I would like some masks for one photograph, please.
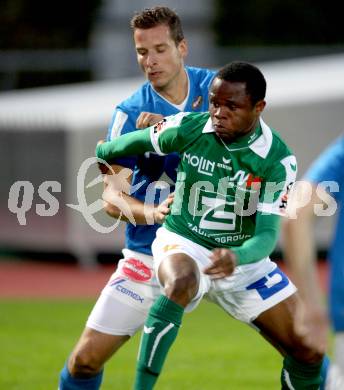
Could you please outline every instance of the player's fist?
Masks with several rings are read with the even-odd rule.
[[[136,127],[137,129],[146,128],[155,124],[163,119],[163,117],[161,114],[157,114],[146,112],[141,112],[136,121]]]
[[[203,272],[211,277],[211,279],[218,279],[223,278],[229,276],[233,273],[237,263],[236,259],[236,255],[229,249],[221,248],[215,248],[212,252],[211,256],[209,257],[212,262],[212,264],[205,268]]]

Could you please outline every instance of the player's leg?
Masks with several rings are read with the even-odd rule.
[[[320,373],[321,379],[319,390],[331,390],[328,386],[328,380],[330,368],[330,362],[332,367],[332,363],[327,355],[324,355],[323,359]],[[263,333],[261,332],[259,333],[272,345],[280,352],[283,357],[287,356],[287,352],[283,350],[281,346],[277,344]]]
[[[112,296],[103,292],[94,307],[88,321],[88,325],[105,331],[96,330],[86,326],[80,338],[61,373],[60,380],[60,390],[80,390],[85,388],[93,390],[99,390],[101,383],[104,364],[130,337],[135,332],[134,327],[139,328],[143,324],[145,315],[122,302],[118,301]]]
[[[79,390],[83,389],[98,390],[102,382],[103,368],[105,362],[131,337],[128,335],[120,335],[118,336],[102,333],[90,328],[86,327],[66,364],[61,373],[59,388],[61,390]]]
[[[281,375],[282,389],[319,389],[321,381],[321,368],[323,359],[323,355],[319,353],[304,342],[304,338],[295,333],[293,319],[295,315],[297,302],[299,298],[296,293],[260,314],[252,323],[270,340],[274,346],[279,346],[279,350],[284,351],[283,371]]]
[[[101,383],[103,367],[105,363],[138,329],[142,327],[148,311],[154,300],[159,295],[160,289],[153,273],[152,257],[125,250],[126,258],[120,261],[117,270],[111,277],[97,301],[88,319],[86,327],[63,370],[60,377],[60,390],[99,389]]]
[[[312,381],[316,382],[320,380],[320,372],[322,356],[305,346],[302,339],[295,334],[293,319],[296,309],[296,302],[298,298],[295,287],[284,273],[272,262],[267,258],[256,263],[238,267],[232,277],[221,280],[213,281],[209,293],[210,300],[221,306],[227,313],[244,322],[253,325],[285,358],[285,363],[291,371],[289,378],[293,381],[289,385],[295,387],[282,387],[285,388],[306,389],[319,388],[319,384],[312,385]],[[311,385],[301,384],[303,379]],[[288,386],[284,381],[284,386]]]
[[[207,289],[207,283],[204,279],[209,280],[206,276],[201,276],[201,270],[204,266],[201,261],[202,255],[190,254],[191,242],[165,230],[165,234],[158,233],[152,247],[154,258],[157,263],[159,280],[163,288],[163,293],[156,301],[151,308],[144,326],[137,366],[134,390],[148,390],[152,389],[159,375],[168,352],[178,334],[185,308],[195,307]],[[207,254],[204,258],[208,266],[210,262]]]
[[[198,288],[199,273],[195,262],[189,257],[181,253],[166,257],[161,263],[159,269],[159,279],[164,289],[164,293],[159,297],[150,310],[144,325],[137,365],[135,384],[135,389],[147,390],[152,389],[159,375],[168,352],[174,341],[177,336],[184,312],[184,309],[191,300],[196,295]]]

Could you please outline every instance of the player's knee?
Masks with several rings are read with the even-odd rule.
[[[72,376],[78,378],[85,378],[94,376],[98,374],[102,369],[102,365],[92,354],[85,351],[77,351],[72,354],[69,360],[68,364],[68,368]]]
[[[198,289],[198,283],[199,285],[198,278],[196,272],[190,272],[185,275],[179,275],[172,279],[166,282],[164,289],[166,296],[170,299],[184,306],[188,304],[197,293]]]
[[[296,360],[303,363],[314,364],[312,363],[317,363],[321,362],[324,356],[325,355],[319,352],[315,349],[307,345],[301,340],[297,340],[297,341],[293,343],[293,346],[290,352],[290,355]]]

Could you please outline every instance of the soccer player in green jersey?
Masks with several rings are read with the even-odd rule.
[[[253,326],[284,355],[281,381],[283,389],[318,389],[321,378],[320,371],[323,355],[305,344],[303,338],[294,332],[293,322],[298,296],[294,285],[269,257],[277,241],[279,230],[280,216],[284,214],[290,189],[296,177],[296,159],[275,131],[269,128],[260,117],[265,107],[266,82],[260,70],[251,64],[240,62],[234,62],[222,68],[215,77],[210,90],[210,107],[208,113],[182,113],[172,116],[145,130],[131,133],[97,146],[97,157],[106,161],[119,156],[142,154],[146,152],[165,154],[178,151],[181,157],[178,171],[174,202],[171,211],[164,224],[158,231],[152,247],[156,270],[163,292],[151,308],[143,332],[137,366],[135,389],[148,390],[153,388],[168,352],[176,337],[185,311],[193,310],[205,294],[232,316]]]

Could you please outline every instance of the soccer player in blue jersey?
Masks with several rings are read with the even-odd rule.
[[[306,341],[321,352],[327,348],[328,332],[328,316],[323,304],[322,294],[318,285],[316,267],[316,246],[313,231],[317,216],[329,216],[336,212],[337,216],[336,226],[328,257],[330,262],[329,316],[331,324],[335,333],[334,340],[334,357],[328,377],[326,389],[335,390],[344,389],[344,261],[343,257],[344,249],[344,190],[344,135],[342,135],[320,155],[305,174],[303,181],[299,183],[299,189],[291,199],[290,210],[291,218],[286,221],[284,228],[284,249],[287,261],[305,304],[300,309],[300,314],[297,328],[301,334],[307,335]]]
[[[147,390],[153,388],[162,369],[165,358],[178,333],[185,311],[193,310],[205,294],[233,317],[258,329],[284,356],[281,379],[282,389],[318,390],[321,383],[321,368],[324,354],[308,346],[293,327],[295,311],[299,300],[295,287],[268,257],[275,245],[278,237],[280,216],[285,214],[288,195],[296,176],[296,159],[277,133],[259,118],[265,106],[266,81],[259,69],[248,63],[234,62],[220,69],[211,85],[209,113],[180,113],[144,130],[124,135],[113,141],[97,146],[96,155],[107,162],[114,158],[154,151],[162,155],[176,151],[181,153],[174,203],[171,210],[152,245],[155,266],[163,291],[151,308],[144,326],[137,366],[135,390]],[[256,196],[252,205],[251,195]]]
[[[106,211],[115,218],[126,220],[117,204],[126,202],[136,223],[127,225],[125,248],[117,269],[102,292],[88,320],[84,331],[61,373],[59,390],[100,389],[104,364],[137,330],[142,327],[149,309],[155,299],[161,293],[153,271],[151,247],[157,228],[169,211],[168,206],[171,202],[170,197],[158,207],[159,201],[173,191],[179,157],[174,153],[164,157],[150,152],[142,156],[118,159],[110,162],[118,180],[119,173],[128,168],[133,172],[128,179],[134,190],[131,194],[110,190],[111,183],[105,188],[104,197],[110,201],[105,204]],[[205,69],[183,66],[188,49],[179,18],[173,11],[166,7],[154,7],[135,15],[131,22],[138,62],[148,81],[131,96],[116,107],[108,135],[108,140],[139,128],[144,128],[155,123],[163,117],[184,111],[199,112],[208,110],[208,88],[215,73]]]

